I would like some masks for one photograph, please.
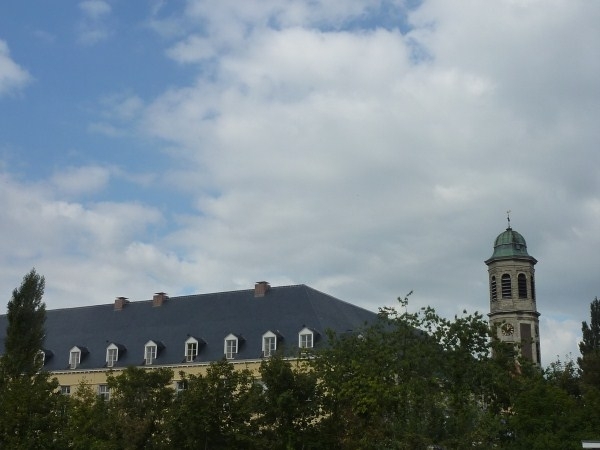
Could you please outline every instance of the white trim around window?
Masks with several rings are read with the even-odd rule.
[[[305,327],[299,332],[298,339],[299,337],[298,344],[299,348],[303,349],[304,348],[314,348],[314,342],[315,332],[310,329]]]
[[[98,394],[103,400],[108,401],[110,398],[110,388],[105,384],[102,384],[98,385]]]
[[[269,357],[276,353],[277,347],[277,335],[271,331],[267,331],[269,332],[264,333],[262,337],[262,355],[265,357]]]
[[[199,342],[195,337],[190,336],[185,342],[185,358],[186,362],[193,362],[196,358],[198,354],[199,350]]]
[[[80,348],[76,346],[74,346],[74,347],[70,349],[69,356],[69,365],[70,369],[76,369],[79,365],[81,362],[81,353],[82,353]]]
[[[152,365],[156,359],[158,354],[158,347],[157,343],[151,340],[145,344],[144,349],[144,360],[146,365]]]
[[[119,355],[119,348],[116,344],[112,343],[107,347],[106,356],[106,363],[107,367],[113,367],[116,363],[118,361]]]
[[[224,353],[227,359],[233,359],[238,352],[238,348],[239,340],[237,336],[233,334],[229,334],[224,341]]]

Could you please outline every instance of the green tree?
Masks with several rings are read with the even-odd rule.
[[[110,390],[110,398],[108,402],[108,410],[114,434],[113,442],[121,449],[130,450],[160,448],[164,443],[165,436],[163,428],[173,400],[174,390],[170,387],[173,377],[172,370],[164,368],[147,369],[136,367],[128,367],[118,375],[108,374],[107,383]]]
[[[184,390],[178,393],[174,402],[168,425],[169,441],[173,448],[188,449],[246,449],[261,448],[257,443],[258,426],[256,422],[256,406],[261,389],[251,371],[247,369],[237,370],[225,359],[209,365],[206,374],[190,375],[181,374]]]
[[[7,310],[8,327],[5,342],[5,352],[2,359],[4,376],[11,380],[22,377],[31,377],[37,374],[41,368],[42,362],[38,355],[42,351],[44,342],[45,306],[42,300],[45,284],[44,276],[39,276],[33,268],[23,279],[21,286],[13,291],[12,298],[8,303]]]
[[[299,449],[322,448],[323,444],[317,429],[318,423],[321,418],[321,387],[316,374],[308,365],[309,361],[302,359],[297,360],[293,363],[285,359],[279,353],[262,361],[259,371],[264,392],[260,397],[259,406],[262,441],[262,448],[279,449]]]
[[[584,384],[600,389],[600,301],[597,297],[590,303],[590,325],[586,321],[582,322],[582,340],[579,344],[581,356],[577,360],[582,373],[582,380]]]
[[[77,450],[119,450],[115,437],[115,419],[110,415],[108,404],[86,381],[82,380],[75,391],[71,396],[63,396],[68,401],[65,428],[65,440],[69,444],[65,447]]]
[[[42,370],[43,358],[39,355],[43,348],[44,338],[45,306],[42,300],[44,289],[44,279],[34,269],[23,278],[21,286],[14,290],[7,308],[7,330],[4,353],[0,359],[0,448],[21,449],[62,448],[64,444],[61,440],[61,425],[63,421],[63,410],[60,398],[56,391],[58,385],[55,379],[51,380],[49,374]]]
[[[491,338],[489,327],[480,314],[464,315],[451,321],[441,317],[431,308],[424,308],[416,313],[407,313],[407,298],[400,300],[399,308],[383,308],[380,313],[381,321],[358,332],[338,335],[329,333],[330,346],[315,356],[314,365],[325,392],[322,432],[336,448],[351,449],[372,449],[385,448],[404,449],[423,448],[436,444],[454,448],[489,448],[497,444],[502,432],[502,417],[499,413],[510,400],[510,396],[504,392],[515,369],[514,360],[509,365],[507,354],[499,352],[491,359],[494,342]]]
[[[537,450],[564,450],[581,448],[585,418],[580,413],[580,403],[564,389],[543,377],[541,372],[537,371],[526,374],[519,377],[513,405],[506,416],[511,439],[503,441],[503,448],[508,449]]]

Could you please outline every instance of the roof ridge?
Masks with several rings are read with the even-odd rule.
[[[248,289],[240,289],[214,292],[190,294],[174,296],[173,297],[169,296],[169,300],[184,299],[195,297],[199,297],[230,294],[233,293],[252,292],[254,288]],[[115,303],[100,303],[102,304],[85,305],[56,308],[48,308],[46,312],[55,311],[68,310],[89,308],[112,307]],[[271,286],[270,289],[281,289],[299,287],[310,287],[302,283],[298,284],[279,286]],[[134,304],[147,303],[154,301],[151,299],[144,299],[142,300],[133,300],[129,302],[129,306]],[[0,317],[7,315],[5,314],[0,314]],[[45,306],[48,306],[47,302]]]

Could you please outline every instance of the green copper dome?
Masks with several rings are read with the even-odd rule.
[[[526,242],[522,235],[509,226],[509,227],[496,238],[494,245],[494,251],[492,256],[486,263],[496,259],[526,258],[526,259],[536,260],[528,254]]]

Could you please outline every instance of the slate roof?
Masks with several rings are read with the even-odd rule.
[[[106,349],[112,343],[122,346],[115,368],[144,364],[144,345],[151,340],[164,345],[156,360],[156,365],[185,364],[185,341],[191,336],[202,342],[195,363],[220,360],[224,353],[224,338],[231,333],[240,336],[239,352],[235,360],[259,359],[262,355],[262,336],[269,330],[281,336],[278,346],[283,346],[285,353],[296,353],[298,345],[298,333],[306,327],[316,331],[315,348],[324,344],[326,329],[342,332],[359,329],[377,318],[376,314],[303,285],[292,286],[271,287],[263,297],[255,297],[254,289],[168,298],[161,306],[153,306],[153,300],[130,302],[119,311],[111,304],[51,310],[47,310],[45,349],[53,353],[44,366],[47,371],[69,370],[69,352],[74,346],[85,347],[89,352],[82,360],[78,370],[100,369],[106,367]],[[0,319],[0,352],[3,352],[7,321],[4,314]]]

